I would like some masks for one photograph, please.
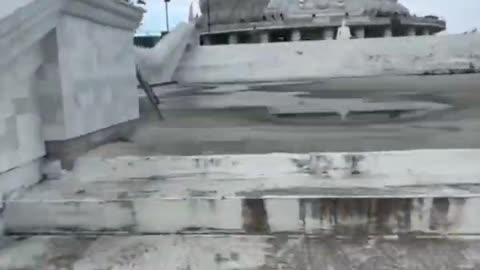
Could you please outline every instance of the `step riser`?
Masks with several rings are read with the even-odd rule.
[[[348,235],[383,235],[417,233],[424,234],[480,234],[480,220],[477,216],[480,197],[457,197],[443,198],[304,198],[212,199],[192,198],[187,200],[149,199],[137,199],[118,201],[34,202],[24,201],[8,202],[4,214],[6,231],[12,233],[69,233],[73,232],[96,233],[128,232],[135,234],[152,233],[152,234],[217,232],[230,233],[264,234],[285,232],[296,233]]]
[[[84,157],[76,161],[74,171],[74,177],[83,182],[108,181],[128,181],[132,179],[158,177],[164,178],[183,177],[190,175],[196,175],[211,179],[251,179],[273,177],[305,177],[323,180],[350,180],[354,183],[360,184],[364,181],[374,182],[383,185],[405,185],[421,183],[426,180],[435,180],[434,184],[447,183],[477,182],[480,175],[477,162],[480,158],[480,150],[417,150],[415,151],[347,153],[278,154],[240,155],[184,156],[122,157],[110,159],[106,158]]]

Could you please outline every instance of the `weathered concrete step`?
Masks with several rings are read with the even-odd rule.
[[[480,169],[477,162],[480,158],[480,149],[449,149],[442,150],[385,151],[381,152],[347,152],[299,154],[280,153],[268,154],[180,156],[125,156],[106,158],[93,155],[82,157],[75,164],[74,170],[70,178],[82,182],[115,182],[145,179],[173,180],[196,179],[204,181],[208,180],[273,179],[277,185],[287,178],[296,178],[296,182],[312,180],[319,181],[327,180],[331,183],[340,184],[346,182],[349,186],[365,184],[371,186],[435,184],[480,182]]]
[[[285,232],[314,234],[365,235],[416,233],[425,234],[480,234],[480,221],[476,216],[480,195],[480,169],[477,165],[480,150],[426,150],[421,151],[358,153],[286,154],[174,157],[120,157],[107,159],[87,156],[77,162],[73,173],[61,180],[49,181],[8,199],[4,212],[6,231],[12,233],[113,233],[126,232],[134,234],[207,233],[257,233],[265,234]]]
[[[478,269],[480,262],[480,240],[449,240],[445,239],[427,240],[412,239],[404,240],[370,239],[370,240],[323,238],[307,238],[303,236],[282,236],[142,236],[130,237],[108,236],[95,238],[63,237],[34,237],[17,242],[0,251],[0,269],[5,270],[30,269],[62,269],[81,270],[104,269],[127,270],[163,270],[180,269],[203,270],[219,269],[223,270],[240,269],[260,270],[327,269],[335,270],[354,269],[391,269],[406,270],[415,269],[420,270],[443,269]]]
[[[6,232],[27,234],[36,233],[91,233],[95,234],[110,233],[153,234],[200,233],[266,234],[287,232],[304,234],[367,235],[415,234],[436,235],[461,235],[480,234],[480,220],[477,215],[480,202],[480,193],[466,193],[461,191],[467,189],[478,189],[478,186],[465,185],[458,188],[442,186],[430,188],[428,194],[408,193],[408,189],[400,189],[397,196],[382,194],[380,189],[376,190],[334,189],[327,189],[317,195],[288,195],[249,197],[207,198],[198,197],[182,198],[161,198],[151,194],[130,197],[127,193],[121,193],[117,199],[85,196],[81,198],[67,200],[31,199],[27,196],[18,200],[8,201],[4,212]],[[288,193],[286,189],[281,193]]]

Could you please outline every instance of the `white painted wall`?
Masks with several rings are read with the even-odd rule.
[[[453,69],[467,69],[472,62],[478,69],[480,65],[480,34],[465,35],[403,37],[349,40],[309,41],[278,43],[225,45],[213,46],[197,46],[186,55],[175,75],[176,80],[189,83],[198,82],[206,83],[223,82],[265,81],[313,79],[337,77],[412,74],[421,74],[427,71]]]

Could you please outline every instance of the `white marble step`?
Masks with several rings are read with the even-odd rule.
[[[480,169],[477,162],[480,158],[480,149],[449,149],[447,150],[424,150],[369,152],[346,152],[298,154],[284,153],[232,155],[170,156],[124,156],[104,157],[101,151],[79,158],[75,163],[73,171],[68,177],[78,182],[130,182],[134,180],[168,180],[174,184],[176,180],[193,180],[187,186],[191,188],[203,186],[210,181],[219,181],[248,182],[253,183],[262,180],[263,188],[271,188],[289,186],[362,186],[373,187],[473,183],[480,183]],[[222,195],[226,195],[214,185],[212,188]],[[224,187],[236,186],[233,182],[229,184]],[[174,191],[166,190],[172,196]]]
[[[259,233],[264,234],[285,232],[341,235],[364,234],[368,235],[416,233],[425,234],[479,234],[480,222],[476,214],[480,197],[479,168],[475,164],[479,150],[428,150],[420,151],[365,153],[282,154],[180,157],[121,157],[111,158],[85,157],[78,161],[73,174],[61,180],[45,182],[7,201],[4,214],[7,233],[129,233],[136,234],[207,233]]]

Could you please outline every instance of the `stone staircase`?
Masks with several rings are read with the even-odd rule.
[[[73,172],[47,171],[47,181],[10,197],[5,204],[4,218],[11,241],[8,248],[0,249],[0,269],[72,269],[79,270],[102,269],[308,269],[391,269],[438,269],[477,269],[480,250],[477,209],[480,198],[479,171],[477,161],[480,156],[480,150],[418,150],[390,152],[232,155],[197,156],[125,156],[106,157],[87,155],[77,160]]]
[[[82,0],[17,0],[7,4],[0,12],[0,69],[30,71],[26,77],[36,75],[39,68],[47,74],[79,74],[84,77],[64,81],[78,87],[78,81],[85,83],[78,90],[90,85],[103,86],[94,93],[107,93],[124,88],[125,97],[118,102],[97,97],[82,98],[58,88],[58,96],[45,94],[49,110],[54,96],[71,101],[91,101],[69,111],[62,111],[63,121],[59,126],[44,126],[48,136],[43,139],[37,126],[46,111],[31,113],[38,122],[15,122],[15,132],[5,133],[0,128],[0,194],[9,192],[0,209],[0,223],[4,223],[7,240],[0,239],[0,270],[67,269],[82,270],[105,269],[187,269],[192,270],[229,269],[442,269],[478,269],[480,265],[479,223],[477,207],[480,196],[478,161],[480,150],[423,150],[390,152],[289,154],[284,153],[240,155],[164,156],[120,155],[112,157],[86,155],[76,160],[72,171],[45,171],[46,180],[31,187],[40,177],[40,158],[45,154],[43,140],[61,141],[79,137],[137,117],[135,96],[129,94],[134,87],[132,80],[111,86],[102,79],[107,76],[134,77],[133,49],[120,64],[114,61],[116,53],[103,43],[104,30],[121,34],[105,42],[129,42],[129,32],[141,18],[141,12],[116,1]],[[164,52],[150,62],[147,54],[139,53],[138,63],[163,74],[156,83],[165,83],[175,78],[176,67],[188,45],[193,29],[191,25],[183,25],[156,49]],[[1,94],[8,92],[8,99],[0,98],[0,115],[25,120],[22,110],[5,110],[13,101],[21,90],[29,94],[50,88],[48,77],[40,83],[31,80],[33,86],[42,85],[42,89],[16,88],[14,84],[2,84]],[[119,73],[99,75],[88,64],[65,56],[88,55],[85,48],[108,48],[102,52],[110,62],[103,69]],[[1,143],[12,134],[20,145],[11,151],[1,148],[11,145]],[[56,59],[50,62],[44,48],[67,47],[55,52]],[[69,43],[82,34],[91,33],[96,38]],[[18,75],[2,72],[0,79],[11,78]],[[31,167],[34,171],[18,173],[17,168]],[[162,51],[181,41],[181,45],[168,52]],[[24,182],[25,176],[31,173],[33,181]],[[63,21],[61,16],[72,16],[71,21]],[[176,62],[165,68],[164,61]],[[109,12],[96,8],[99,3]],[[54,31],[61,20],[63,27]],[[102,28],[108,25],[116,30]],[[80,62],[86,65],[70,66]]]
[[[231,155],[211,156],[127,156],[108,158],[86,156],[78,160],[72,173],[64,175],[62,179],[49,180],[22,193],[7,201],[4,214],[7,232],[11,234],[158,234],[260,234],[267,235],[284,233],[316,235],[355,236],[399,235],[440,236],[477,235],[480,223],[475,214],[480,198],[479,172],[476,163],[480,155],[479,150],[419,150],[401,152]]]

